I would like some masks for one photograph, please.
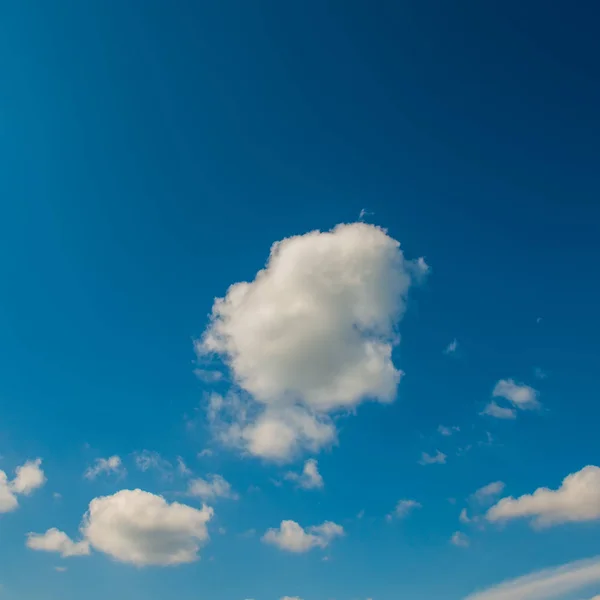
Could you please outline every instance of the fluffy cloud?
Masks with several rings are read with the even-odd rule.
[[[516,409],[523,410],[534,410],[539,409],[541,405],[538,399],[538,392],[533,388],[524,384],[518,384],[512,379],[506,380],[499,380],[496,384],[492,392],[493,398],[501,398],[509,402],[513,406],[509,407],[500,406],[495,400],[491,401],[480,414],[489,416],[500,419],[515,419],[517,415]]]
[[[500,584],[482,591],[470,595],[463,600],[551,600],[564,597],[568,594],[572,594],[590,585],[600,582],[600,556],[592,559],[574,562],[561,566],[538,571]]]
[[[204,500],[215,500],[219,498],[238,499],[238,495],[232,491],[231,485],[221,475],[209,475],[206,479],[200,478],[196,478],[190,481],[188,485],[188,493],[193,496],[196,496]]]
[[[17,495],[29,495],[38,488],[44,485],[46,481],[46,477],[41,467],[41,459],[35,459],[37,460],[27,461],[24,465],[16,467],[14,480],[10,481],[4,471],[0,470],[0,513],[12,512],[18,508],[18,500]]]
[[[5,472],[0,470],[0,513],[4,513],[11,512],[18,507],[18,500],[13,490]]]
[[[313,526],[306,529],[302,528],[297,522],[290,520],[283,520],[278,529],[269,529],[262,538],[262,541],[276,546],[283,550],[296,553],[301,553],[306,552],[316,547],[324,548],[328,546],[334,538],[344,535],[344,529],[335,523],[327,521],[318,526]]]
[[[286,473],[285,478],[296,482],[298,486],[304,489],[319,489],[324,487],[324,482],[322,477],[318,470],[318,462],[314,459],[308,459],[305,463],[301,474],[290,472]]]
[[[579,522],[596,520],[600,519],[600,467],[594,466],[587,466],[582,469],[565,477],[557,491],[546,488],[539,488],[532,494],[522,496],[518,498],[508,497],[501,500],[488,511],[486,516],[489,521],[497,521],[518,518],[532,518],[534,527],[544,527],[567,522]]]
[[[501,493],[505,489],[505,484],[501,481],[495,481],[477,490],[471,497],[478,502],[483,503],[488,501]]]
[[[541,406],[537,398],[538,392],[530,386],[523,384],[517,384],[511,379],[507,380],[499,380],[496,384],[492,393],[493,397],[498,397],[506,399],[519,409],[526,410],[537,409]]]
[[[414,500],[408,500],[404,499],[398,501],[393,511],[385,517],[389,521],[396,519],[402,519],[408,516],[410,512],[423,506],[420,503]]]
[[[458,547],[467,547],[470,545],[470,541],[467,535],[461,532],[457,531],[451,536],[450,543]]]
[[[464,524],[466,524],[470,523],[472,519],[468,516],[467,508],[463,508],[459,516],[459,521]]]
[[[107,459],[101,458],[96,459],[95,463],[86,470],[84,474],[85,478],[92,480],[104,473],[108,474],[113,473],[122,476],[126,475],[126,472],[122,464],[121,458],[115,455],[108,458]]]
[[[90,555],[89,543],[84,540],[79,542],[75,542],[65,533],[55,528],[47,530],[44,534],[28,533],[27,538],[26,545],[31,549],[40,551],[53,552],[59,553],[63,558],[77,556]]]
[[[205,505],[200,510],[175,502],[170,504],[162,497],[138,489],[136,490],[122,490],[110,496],[96,498],[91,501],[81,527],[82,534],[93,548],[110,556],[119,561],[140,566],[151,565],[165,566],[192,562],[198,559],[198,552],[202,544],[209,540],[206,525],[213,515],[213,510]]]
[[[394,400],[401,373],[392,362],[392,349],[398,341],[396,326],[404,311],[408,289],[430,269],[423,260],[405,261],[398,242],[377,227],[362,222],[339,226],[328,232],[316,231],[282,240],[272,246],[267,264],[252,281],[233,284],[224,297],[215,300],[210,324],[196,348],[200,357],[218,354],[230,369],[233,378],[244,394],[242,406],[224,416],[213,409],[211,420],[221,441],[239,446],[251,454],[270,459],[288,459],[301,449],[316,451],[336,440],[336,432],[331,416],[332,412],[352,409],[367,399],[386,403]]]
[[[43,486],[47,480],[45,475],[40,466],[43,461],[39,458],[35,460],[28,461],[23,465],[16,468],[15,472],[16,474],[11,486],[14,491],[19,494],[28,495],[37,489]]]
[[[439,464],[445,464],[446,462],[447,456],[443,453],[437,450],[435,455],[431,455],[425,452],[421,453],[421,458],[418,462],[422,465]]]

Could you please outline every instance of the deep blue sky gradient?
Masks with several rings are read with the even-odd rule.
[[[479,586],[599,552],[597,526],[566,527],[537,534],[520,525],[483,534],[464,552],[447,544],[459,516],[447,497],[463,498],[492,479],[506,481],[514,495],[557,484],[565,475],[597,461],[600,276],[600,127],[599,8],[592,3],[492,1],[357,2],[353,1],[83,2],[29,0],[0,4],[0,453],[7,472],[26,458],[42,456],[50,483],[16,513],[0,517],[0,580],[8,597],[24,600],[89,598],[273,599],[296,594],[305,599],[458,600]],[[220,451],[205,468],[194,456],[210,442],[202,424],[190,430],[185,423],[196,418],[204,387],[194,376],[192,340],[203,332],[213,300],[232,283],[252,278],[265,261],[273,241],[355,220],[364,207],[367,220],[387,228],[411,257],[425,255],[433,274],[410,300],[396,363],[407,373],[394,406],[365,406],[341,424],[340,447],[319,457],[327,492],[316,500],[268,483],[278,469]],[[67,574],[52,572],[56,559],[24,548],[24,533],[58,525],[73,535],[90,498],[115,491],[107,482],[82,483],[81,472],[96,456],[127,455],[145,448],[184,458],[198,471],[223,472],[239,491],[258,484],[264,492],[218,508],[218,519],[229,533],[213,536],[200,563],[172,570],[136,570],[99,557],[71,560]],[[290,557],[238,534],[252,527],[261,532],[288,517],[305,523],[351,519],[363,508],[367,517],[347,524],[348,536],[334,548],[330,563],[312,555]],[[508,423],[483,421],[479,415],[496,380],[509,376],[539,386],[546,411]],[[401,496],[419,498],[425,508],[398,528],[380,520]],[[461,443],[477,447],[461,459],[433,434],[440,423],[461,425]],[[438,446],[451,456],[447,465],[424,468],[416,464],[420,452]],[[129,484],[169,494],[176,491],[131,469]],[[456,336],[461,344],[457,361],[444,356],[441,350]],[[476,446],[490,430],[496,444]],[[52,490],[63,493],[62,503],[52,501]],[[536,366],[549,376],[535,382]]]

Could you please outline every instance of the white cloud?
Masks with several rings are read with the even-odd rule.
[[[468,515],[467,509],[463,508],[459,516],[459,521],[464,524],[467,524],[471,522],[471,519]]]
[[[440,435],[445,436],[450,436],[454,434],[452,433],[458,432],[460,431],[460,427],[456,426],[448,427],[441,425],[439,425],[437,430]]]
[[[84,474],[84,477],[91,480],[104,473],[109,474],[113,473],[120,476],[125,476],[126,472],[122,464],[121,458],[115,455],[106,459],[104,458],[98,458],[93,465],[88,468]]]
[[[422,465],[439,464],[445,464],[446,462],[447,456],[443,453],[437,450],[435,455],[430,455],[424,451],[421,455],[421,459],[417,462]]]
[[[484,486],[476,491],[472,496],[476,501],[482,503],[486,502],[490,500],[501,493],[505,489],[505,484],[501,481],[495,481]]]
[[[301,598],[297,596],[293,597],[287,596],[285,596],[280,599],[282,600],[302,600]],[[592,600],[594,600],[593,598]]]
[[[29,495],[34,491],[45,484],[47,480],[43,471],[40,467],[42,460],[38,459],[28,461],[15,469],[15,477],[11,482],[4,471],[0,470],[0,513],[4,513],[11,512],[17,509],[19,505],[17,495]]]
[[[5,472],[0,470],[0,513],[6,513],[11,512],[18,507],[18,500],[12,488]]]
[[[306,552],[316,547],[324,548],[328,546],[334,538],[344,535],[344,531],[342,527],[332,522],[327,521],[318,526],[313,526],[306,529],[302,528],[297,522],[290,520],[283,520],[278,529],[269,529],[262,538],[262,541],[276,546],[283,550],[296,553]]]
[[[86,540],[74,542],[67,534],[55,528],[51,528],[43,534],[28,533],[26,543],[27,547],[33,550],[58,553],[64,558],[75,556],[82,556],[91,554],[89,544]]]
[[[214,474],[208,475],[206,479],[200,477],[190,480],[188,486],[188,494],[198,497],[204,500],[215,500],[219,498],[224,498],[238,500],[238,495],[232,489],[230,483],[225,480],[222,476]]]
[[[591,521],[600,519],[600,467],[594,466],[587,466],[582,469],[565,477],[557,491],[546,488],[539,488],[532,494],[522,496],[518,498],[509,497],[501,499],[498,503],[489,509],[486,516],[489,521],[497,521],[518,518],[533,518],[532,524],[537,527],[545,527],[568,522],[578,522]]]
[[[393,511],[385,517],[389,521],[396,519],[402,519],[408,516],[410,512],[423,506],[420,503],[414,500],[408,500],[404,499],[398,501]]]
[[[286,473],[285,478],[296,482],[298,486],[304,489],[319,489],[324,487],[324,482],[322,477],[318,470],[318,462],[314,459],[308,459],[304,465],[302,473],[298,474],[299,473],[290,472]]]
[[[495,418],[509,420],[516,419],[516,411],[511,408],[502,407],[495,402],[496,401],[491,401],[480,414],[490,416]]]
[[[517,384],[511,379],[507,380],[499,380],[496,384],[492,393],[492,397],[500,397],[506,399],[516,407],[522,410],[530,410],[539,408],[540,404],[537,398],[538,392],[533,388],[524,384]]]
[[[590,585],[600,582],[600,556],[591,559],[569,563],[558,567],[549,568],[507,581],[479,592],[470,595],[463,600],[553,600],[578,591]]]
[[[451,536],[450,543],[458,547],[467,547],[470,545],[470,541],[467,535],[461,532],[457,531]]]
[[[54,569],[56,572],[60,572],[62,573],[67,571],[67,567],[61,566],[56,566],[58,567],[54,567]]]
[[[209,539],[206,525],[213,515],[213,509],[204,505],[201,510],[175,502],[169,504],[163,497],[137,489],[135,490],[122,490],[110,496],[99,497],[92,500],[82,523],[81,531],[93,548],[108,555],[121,562],[133,564],[138,566],[153,565],[166,566],[192,562],[198,559],[199,548]]]
[[[230,369],[233,379],[246,394],[237,410],[228,412],[226,419],[213,411],[212,424],[219,424],[217,437],[222,441],[239,446],[248,452],[269,459],[288,459],[301,450],[315,451],[336,441],[336,431],[331,416],[332,412],[352,409],[367,399],[386,403],[394,401],[401,373],[392,362],[392,350],[399,340],[395,326],[403,314],[409,287],[429,270],[424,260],[406,261],[397,242],[378,227],[360,222],[339,226],[328,232],[315,231],[286,239],[273,244],[267,264],[251,282],[236,283],[229,288],[225,297],[215,300],[210,324],[196,347],[199,356],[219,354]]]
[[[38,459],[27,461],[24,465],[17,467],[15,471],[16,475],[11,484],[13,491],[19,494],[28,495],[45,484],[47,480],[43,471],[40,467],[43,459]]]
[[[456,353],[458,348],[458,342],[456,338],[454,338],[448,345],[444,350],[444,354],[448,355],[452,355]]]
[[[198,458],[200,458],[209,457],[213,455],[213,451],[211,449],[207,448],[204,449],[198,453]]]

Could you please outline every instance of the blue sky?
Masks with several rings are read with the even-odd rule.
[[[0,239],[0,570],[1,598],[27,600],[130,598],[238,600],[398,600],[588,600],[600,592],[597,352],[600,242],[598,13],[590,2],[573,9],[565,2],[250,2],[31,2],[2,4],[0,124],[2,157]]]

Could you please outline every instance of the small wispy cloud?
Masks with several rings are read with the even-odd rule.
[[[108,458],[98,458],[93,465],[92,465],[85,471],[84,476],[86,479],[93,480],[102,474],[113,474],[121,477],[125,477],[126,471],[119,456],[115,455]]]
[[[445,464],[446,462],[447,456],[438,449],[435,455],[431,455],[425,452],[422,452],[421,459],[417,462],[422,465],[441,464]]]
[[[308,459],[305,463],[301,473],[289,472],[285,474],[285,479],[296,482],[297,486],[303,489],[320,489],[324,487],[324,482],[322,477],[318,470],[318,464],[316,459]]]
[[[386,516],[386,520],[390,522],[395,519],[403,519],[407,517],[413,510],[417,509],[422,508],[422,505],[418,502],[414,500],[403,499],[398,501],[393,511]]]
[[[450,542],[455,546],[465,548],[470,545],[470,541],[467,535],[461,532],[457,531],[451,536]]]
[[[448,427],[441,425],[439,425],[437,430],[440,435],[445,436],[450,436],[457,432],[460,432],[460,427],[456,426]]]
[[[459,344],[456,338],[454,338],[446,347],[443,352],[444,354],[449,355],[455,355],[458,349]]]

